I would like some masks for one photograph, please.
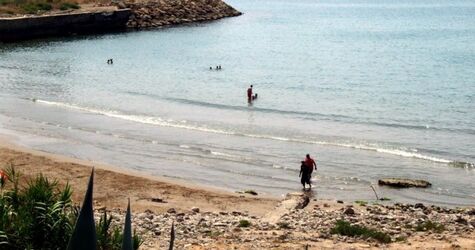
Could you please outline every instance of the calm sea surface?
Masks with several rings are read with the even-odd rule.
[[[14,44],[0,44],[0,133],[16,136],[18,143],[41,150],[115,165],[158,176],[165,176],[233,191],[249,189],[275,196],[301,189],[298,176],[299,163],[307,152],[316,158],[319,168],[314,178],[316,186],[313,191],[317,198],[354,199],[374,199],[370,186],[383,177],[404,177],[425,179],[433,183],[432,188],[421,190],[397,190],[378,187],[379,194],[397,201],[419,201],[449,205],[475,205],[475,58],[475,2],[455,0],[422,1],[248,0],[230,0],[230,4],[246,14],[241,16],[208,23],[145,31],[82,37],[40,40]],[[246,88],[252,83],[260,98],[250,106],[246,99]],[[105,64],[108,58],[114,58],[114,65]],[[223,70],[208,70],[220,64]]]

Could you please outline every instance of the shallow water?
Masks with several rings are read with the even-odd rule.
[[[319,167],[315,180],[317,197],[347,199],[373,199],[371,187],[381,177],[406,177],[427,179],[434,187],[424,190],[398,190],[378,188],[379,194],[400,201],[422,201],[448,205],[475,205],[475,76],[473,72],[475,65],[475,3],[471,1],[289,1],[264,1],[234,0],[228,2],[246,14],[214,22],[139,32],[33,41],[15,44],[0,44],[0,123],[3,133],[16,134],[20,143],[38,149],[112,164],[153,174],[172,177],[231,190],[254,189],[259,192],[276,195],[300,189],[298,177],[299,162],[307,152],[316,157]],[[245,91],[253,83],[260,98],[251,105],[247,103]],[[114,58],[114,65],[105,64],[108,58]],[[222,64],[222,71],[208,70]]]

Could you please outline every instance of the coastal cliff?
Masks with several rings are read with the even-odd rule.
[[[158,0],[156,1],[149,1],[134,3],[119,3],[117,4],[119,8],[130,8],[133,13],[126,25],[130,28],[146,28],[195,22],[215,20],[226,17],[231,17],[243,14],[221,0],[184,0],[172,1]]]
[[[113,31],[124,29],[131,13],[130,8],[121,10],[94,12],[74,13],[24,17],[4,18],[0,19],[0,41],[6,41],[8,42],[48,36],[64,35]]]
[[[123,2],[113,2],[106,4],[100,4],[89,6],[69,12],[61,11],[38,12],[37,14],[24,16],[13,15],[0,18],[0,41],[6,42],[10,42],[40,37],[103,32],[122,30],[129,28],[134,29],[139,29],[181,24],[195,22],[216,20],[221,18],[241,15],[241,13],[221,0],[153,0],[149,1]]]

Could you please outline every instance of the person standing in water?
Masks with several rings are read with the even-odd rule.
[[[248,102],[252,102],[253,92],[253,85],[249,85],[251,86],[247,89],[247,92]]]
[[[299,177],[301,177],[301,184],[303,185],[303,189],[307,188],[306,187],[305,184],[308,184],[310,189],[311,189],[310,174],[310,170],[307,166],[305,162],[306,161],[301,161],[301,167]]]
[[[317,170],[317,166],[315,161],[311,158],[309,154],[307,154],[304,163],[305,161],[305,164],[309,170],[309,182],[311,179],[311,175],[314,169]]]

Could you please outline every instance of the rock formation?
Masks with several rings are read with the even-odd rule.
[[[153,0],[151,1],[147,1],[134,3],[128,2],[118,2],[116,5],[120,8],[130,8],[133,14],[131,15],[127,24],[128,28],[134,28],[138,29],[163,26],[205,21],[216,20],[221,18],[241,15],[241,13],[221,0]]]
[[[378,182],[379,185],[385,185],[395,187],[404,188],[413,187],[417,187],[426,188],[431,186],[431,183],[428,182],[423,180],[418,180],[399,178],[383,178],[385,179],[380,179]]]

